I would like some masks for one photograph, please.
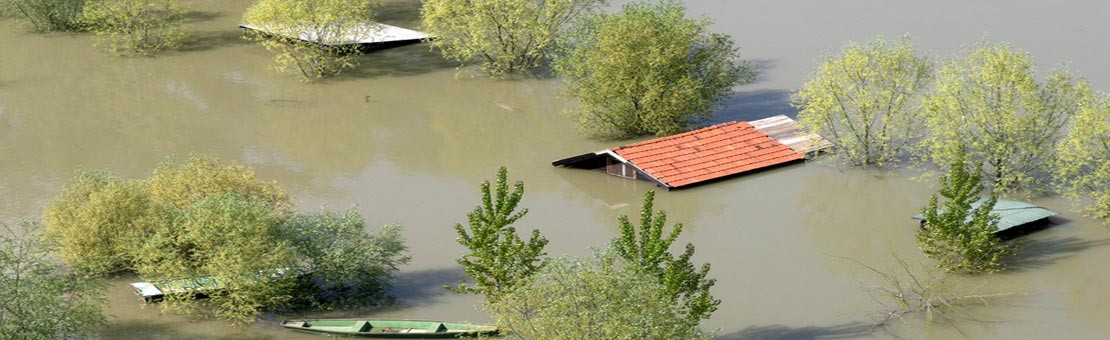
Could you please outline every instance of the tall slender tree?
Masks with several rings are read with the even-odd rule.
[[[707,278],[710,266],[707,262],[698,269],[690,262],[696,248],[691,243],[687,244],[683,253],[676,258],[668,250],[683,230],[682,224],[675,224],[664,237],[667,221],[666,212],[661,210],[657,214],[653,212],[654,191],[649,191],[645,194],[641,212],[639,228],[624,215],[619,217],[620,235],[610,243],[620,257],[644,273],[654,277],[663,285],[667,294],[680,308],[686,322],[695,325],[702,319],[707,319],[716,309],[720,302],[713,297],[709,290],[715,283],[714,279]]]
[[[1060,156],[1056,168],[1057,182],[1061,193],[1077,202],[1081,202],[1086,198],[1090,198],[1090,203],[1082,209],[1089,216],[1102,220],[1104,224],[1110,224],[1110,96],[1103,94],[1096,99],[1087,102],[1074,120],[1073,127],[1060,145],[1059,152]]]
[[[548,242],[537,229],[532,231],[528,242],[523,241],[511,225],[528,213],[527,209],[516,211],[517,206],[524,193],[524,184],[520,181],[516,182],[511,193],[508,188],[508,173],[506,167],[499,167],[496,182],[492,189],[489,181],[484,181],[481,186],[482,198],[481,204],[468,214],[468,228],[458,223],[454,227],[458,235],[457,242],[468,249],[470,253],[457,260],[467,274],[476,282],[473,286],[461,282],[456,286],[447,288],[457,292],[484,294],[488,301],[494,302],[502,295],[523,282],[546,263],[544,248]]]

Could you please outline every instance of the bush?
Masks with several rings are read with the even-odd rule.
[[[80,171],[46,207],[43,214],[46,235],[60,244],[59,255],[65,262],[83,272],[98,273],[109,273],[128,269],[131,265],[129,252],[134,243],[143,239],[155,224],[156,204],[152,202],[144,184],[138,181],[125,181],[104,171]]]
[[[25,221],[19,227],[19,233],[0,223],[0,297],[0,339],[73,339],[93,336],[96,329],[103,325],[106,319],[101,310],[102,296],[104,285],[102,280],[66,271],[48,256],[56,245],[38,238],[39,226]]]
[[[685,131],[697,120],[711,117],[715,106],[730,95],[732,86],[748,82],[755,71],[749,65],[733,63],[740,56],[728,35],[708,32],[709,19],[687,19],[683,5],[675,2],[664,2],[659,4],[630,3],[624,6],[620,13],[608,15],[600,14],[587,17],[570,37],[566,50],[556,61],[556,71],[567,78],[569,94],[579,100],[579,108],[568,113],[577,120],[580,130],[603,137],[627,138],[646,134],[667,135]]]
[[[296,216],[286,221],[281,228],[290,246],[296,253],[305,274],[300,283],[307,286],[299,290],[309,292],[313,294],[299,297],[307,300],[296,301],[298,305],[327,309],[349,306],[363,306],[379,302],[386,296],[399,265],[407,263],[410,258],[403,255],[407,249],[399,225],[388,225],[369,236],[364,230],[364,219],[353,210],[338,213],[326,210],[317,214]]]
[[[36,31],[48,32],[57,31],[80,31],[84,28],[82,24],[82,13],[85,4],[85,0],[11,0],[6,4],[0,3],[0,5],[8,8],[0,8],[8,14],[21,17],[28,21]]]
[[[168,311],[189,314],[210,315],[238,322],[250,322],[262,311],[288,307],[292,301],[315,307],[324,307],[373,304],[383,298],[397,266],[408,261],[402,254],[406,249],[397,226],[389,226],[372,236],[362,231],[362,218],[353,212],[295,216],[285,193],[276,183],[258,180],[249,168],[235,164],[225,164],[205,156],[195,156],[184,162],[165,162],[147,179],[125,181],[104,172],[82,172],[49,204],[44,215],[49,239],[60,241],[62,258],[82,272],[99,273],[129,269],[153,280],[208,277],[218,283],[220,289],[208,295],[212,298],[203,305],[188,295],[169,295],[161,306]]]
[[[299,73],[303,81],[310,82],[340,74],[343,70],[356,67],[358,62],[357,45],[340,45],[347,42],[347,37],[366,35],[380,28],[372,21],[372,3],[368,1],[346,0],[260,0],[247,9],[242,21],[254,27],[263,29],[270,33],[252,31],[247,38],[259,43],[275,54],[275,71],[286,73]],[[296,37],[315,37],[315,41],[311,42],[302,40]]]
[[[433,48],[440,49],[445,58],[461,62],[480,61],[482,72],[495,76],[542,69],[553,56],[557,41],[578,17],[596,9],[605,0],[427,0],[421,9],[421,17],[428,33],[436,38],[430,42]]]
[[[577,260],[554,258],[530,280],[488,306],[498,326],[508,330],[507,336],[511,338],[555,340],[568,339],[627,339],[631,340],[654,339],[710,339],[696,325],[674,321],[682,317],[663,287],[650,276],[619,263],[615,257],[601,254],[601,258]]]
[[[94,0],[84,7],[84,17],[90,28],[97,36],[97,44],[109,52],[118,55],[139,55],[150,56],[161,50],[179,48],[187,36],[184,30],[184,9],[179,5],[177,0]]]

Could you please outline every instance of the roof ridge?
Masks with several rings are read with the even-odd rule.
[[[747,124],[751,127],[750,123],[738,121],[731,121],[717,124],[678,134],[660,137],[643,141],[633,143],[616,147],[608,150],[616,151],[621,149],[646,145],[684,137],[702,132],[703,130],[718,129],[725,126],[743,123]]]

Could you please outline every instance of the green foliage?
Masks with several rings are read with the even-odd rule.
[[[85,6],[83,15],[90,28],[97,36],[96,44],[113,54],[120,55],[136,55],[151,56],[162,50],[179,48],[187,36],[183,27],[184,21],[184,9],[179,5],[177,0],[92,0]]]
[[[921,100],[932,79],[932,67],[926,57],[919,55],[907,36],[895,41],[888,41],[880,37],[863,44],[851,42],[844,46],[838,55],[826,58],[816,73],[793,95],[792,104],[800,109],[798,117],[801,124],[834,144],[838,161],[855,166],[867,165],[881,167],[899,161],[908,149],[924,135],[924,113]]]
[[[248,39],[259,43],[275,54],[274,70],[284,73],[299,73],[302,81],[311,82],[340,74],[343,70],[354,68],[358,63],[357,45],[337,45],[348,42],[349,37],[368,35],[381,28],[371,21],[373,4],[369,1],[347,0],[260,0],[247,9],[242,20],[251,26],[264,29],[271,34],[253,31],[248,35]],[[298,36],[312,41],[300,40]]]
[[[101,310],[103,282],[95,278],[64,271],[60,264],[48,257],[55,245],[38,237],[39,226],[26,221],[19,226],[20,232],[16,232],[7,226],[0,223],[0,297],[0,339],[70,339],[93,336],[96,329],[105,323],[106,319]]]
[[[679,307],[680,313],[686,322],[696,327],[699,321],[707,318],[716,310],[721,300],[714,299],[709,290],[715,284],[715,280],[707,278],[710,268],[709,263],[703,264],[698,270],[690,261],[695,251],[694,245],[688,243],[683,253],[676,258],[668,250],[682,231],[682,224],[676,224],[664,238],[664,230],[666,226],[666,212],[661,210],[653,215],[654,191],[648,191],[645,195],[641,211],[639,228],[633,225],[626,215],[619,216],[620,235],[611,242],[615,252],[629,264],[656,279],[664,287],[667,297]]]
[[[1086,103],[1074,119],[1072,128],[1060,144],[1059,151],[1059,161],[1056,167],[1056,174],[1060,190],[1064,195],[1077,201],[1088,198],[1092,201],[1083,210],[1086,215],[1102,220],[1104,224],[1110,224],[1110,97],[1104,94]]]
[[[153,226],[156,205],[152,203],[143,183],[136,181],[125,181],[104,171],[81,171],[68,183],[62,187],[61,192],[46,206],[42,218],[46,225],[45,234],[60,244],[59,255],[65,262],[83,272],[98,273],[107,273],[128,269],[131,264],[128,254],[132,242],[143,237]]]
[[[709,336],[699,331],[696,324],[675,322],[682,314],[674,305],[666,288],[650,277],[633,268],[622,265],[612,256],[602,254],[601,258],[577,260],[559,258],[553,259],[536,273],[533,279],[511,291],[500,300],[490,304],[488,308],[499,326],[508,330],[507,337],[517,339],[543,339],[547,340],[578,339],[709,339]]]
[[[204,304],[188,295],[169,295],[161,306],[166,310],[186,314],[209,315],[237,322],[250,322],[262,311],[286,307],[293,303],[323,308],[370,304],[383,298],[397,267],[409,259],[401,255],[406,249],[397,226],[386,227],[373,236],[364,233],[362,218],[353,212],[295,216],[284,190],[275,183],[256,179],[252,170],[241,165],[223,163],[210,157],[194,156],[183,162],[166,161],[149,178],[126,181],[103,172],[80,172],[48,206],[44,213],[49,239],[59,241],[61,257],[81,272],[101,273],[122,270],[132,270],[151,280],[208,277],[221,286]]]
[[[921,157],[941,165],[951,164],[956,157],[955,151],[963,145],[969,162],[984,163],[984,175],[995,193],[1002,194],[1025,190],[1042,191],[1047,189],[1058,142],[1069,119],[1079,111],[1081,106],[1091,95],[1089,85],[1064,69],[1051,71],[1044,82],[1034,79],[1035,70],[1032,59],[1028,54],[1004,44],[994,45],[981,44],[967,51],[962,59],[946,62],[936,77],[936,90],[925,100],[928,117],[925,124],[932,131],[924,141]]]
[[[137,272],[148,277],[176,278],[210,276],[223,288],[219,294],[211,294],[207,304],[212,310],[193,308],[198,301],[187,295],[170,295],[162,306],[177,311],[210,312],[215,316],[237,322],[251,322],[259,310],[281,306],[291,298],[294,275],[269,274],[274,271],[291,270],[297,267],[295,254],[279,229],[280,217],[271,205],[264,201],[231,193],[204,198],[187,208],[176,212],[171,223],[164,223],[143,242],[135,258]]]
[[[11,0],[6,3],[0,2],[0,11],[5,11],[9,14],[24,18],[37,31],[43,32],[64,31],[74,32],[83,30],[82,15],[85,0]]]
[[[991,212],[998,198],[992,196],[973,209],[971,204],[979,200],[979,194],[982,190],[981,178],[982,166],[978,165],[972,170],[967,169],[964,153],[961,148],[956,150],[948,173],[940,178],[940,195],[946,199],[942,206],[934,194],[927,205],[922,211],[925,218],[923,228],[918,231],[917,238],[919,246],[927,256],[939,261],[938,266],[948,271],[963,271],[971,273],[989,273],[1004,270],[1003,258],[1013,253],[1015,247],[1003,243],[994,233],[997,229],[998,217]]]
[[[286,221],[281,228],[292,249],[298,254],[304,274],[300,284],[310,286],[297,291],[311,292],[311,295],[298,297],[309,299],[296,304],[325,309],[348,306],[363,306],[379,302],[384,298],[400,265],[409,262],[409,257],[403,255],[407,250],[399,225],[387,225],[371,235],[364,232],[364,219],[355,211],[334,212],[327,210],[317,214],[296,216]]]
[[[567,41],[568,46],[555,63],[556,71],[567,78],[569,94],[579,100],[579,109],[567,112],[578,121],[579,129],[598,136],[620,138],[634,137],[645,134],[668,135],[686,130],[697,120],[710,117],[715,106],[730,95],[732,86],[749,82],[755,71],[750,65],[733,63],[739,54],[729,35],[707,32],[709,19],[687,19],[683,5],[668,1],[657,4],[629,3],[618,14],[597,14],[586,17]]]
[[[462,62],[477,60],[481,62],[481,70],[490,75],[496,76],[539,69],[546,65],[555,51],[557,39],[566,33],[572,23],[579,17],[594,10],[606,0],[426,0],[420,11],[426,32],[437,38],[430,42],[432,47],[440,50],[445,58]]]
[[[484,294],[488,301],[493,302],[506,292],[525,281],[547,262],[540,257],[546,254],[544,248],[548,242],[537,230],[533,230],[528,241],[524,242],[510,225],[528,213],[527,209],[514,212],[524,192],[524,182],[516,181],[512,193],[508,189],[507,168],[499,167],[496,183],[492,194],[489,181],[484,181],[481,186],[482,202],[472,212],[467,214],[469,229],[458,223],[454,227],[458,235],[457,242],[468,249],[470,253],[457,260],[469,277],[475,280],[476,284],[468,285],[461,282],[455,287],[447,287],[455,292]]]

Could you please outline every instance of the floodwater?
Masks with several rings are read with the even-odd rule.
[[[247,0],[187,0],[194,37],[185,50],[151,58],[111,58],[92,47],[89,34],[34,34],[6,19],[0,23],[0,220],[11,225],[22,219],[36,219],[47,202],[76,169],[107,169],[128,177],[144,176],[166,158],[202,153],[251,165],[261,178],[277,180],[295,196],[302,210],[356,207],[371,225],[403,223],[413,259],[396,280],[396,305],[380,310],[321,313],[308,316],[358,316],[487,321],[478,297],[449,293],[440,287],[465,278],[454,259],[463,254],[452,229],[478,201],[478,184],[503,164],[528,187],[522,205],[531,211],[518,228],[538,228],[550,241],[548,252],[553,255],[586,256],[615,236],[618,215],[636,215],[641,195],[653,186],[591,172],[551,167],[549,161],[620,144],[583,138],[560,112],[574,104],[560,95],[559,80],[496,80],[455,76],[457,67],[420,44],[365,55],[360,69],[322,84],[306,85],[267,69],[272,57],[264,49],[241,40],[236,26]],[[916,264],[927,263],[913,243],[916,223],[908,218],[928,199],[930,183],[911,180],[913,173],[894,175],[856,169],[837,169],[817,162],[789,166],[687,190],[658,193],[656,206],[687,227],[680,241],[697,245],[697,262],[711,262],[721,308],[703,326],[718,330],[722,339],[784,339],[889,337],[870,333],[870,323],[880,309],[863,287],[879,281],[851,259],[888,270],[896,269],[891,253]],[[983,39],[1007,41],[1034,54],[1043,69],[1065,61],[1099,89],[1110,89],[1110,67],[1106,66],[1109,3],[1094,1],[1057,2],[1035,1],[698,1],[689,1],[690,13],[716,19],[712,29],[729,34],[762,72],[756,83],[740,87],[714,120],[751,119],[796,112],[787,103],[789,92],[802,84],[818,56],[831,53],[848,40],[911,33],[917,46],[942,58]],[[987,292],[1016,293],[998,304],[973,310],[980,322],[960,322],[960,329],[912,322],[896,323],[893,331],[906,338],[984,338],[1110,338],[1110,246],[1110,229],[1073,212],[1068,201],[1049,197],[1034,202],[1062,212],[1054,227],[1029,236],[1008,273],[962,280]],[[135,278],[120,278],[111,286],[107,310],[111,319],[103,339],[315,339],[281,330],[276,322],[291,315],[269,315],[253,325],[233,327],[216,320],[194,320],[160,313],[129,294],[126,283]],[[383,23],[416,28],[419,2],[402,0],[380,9]]]

